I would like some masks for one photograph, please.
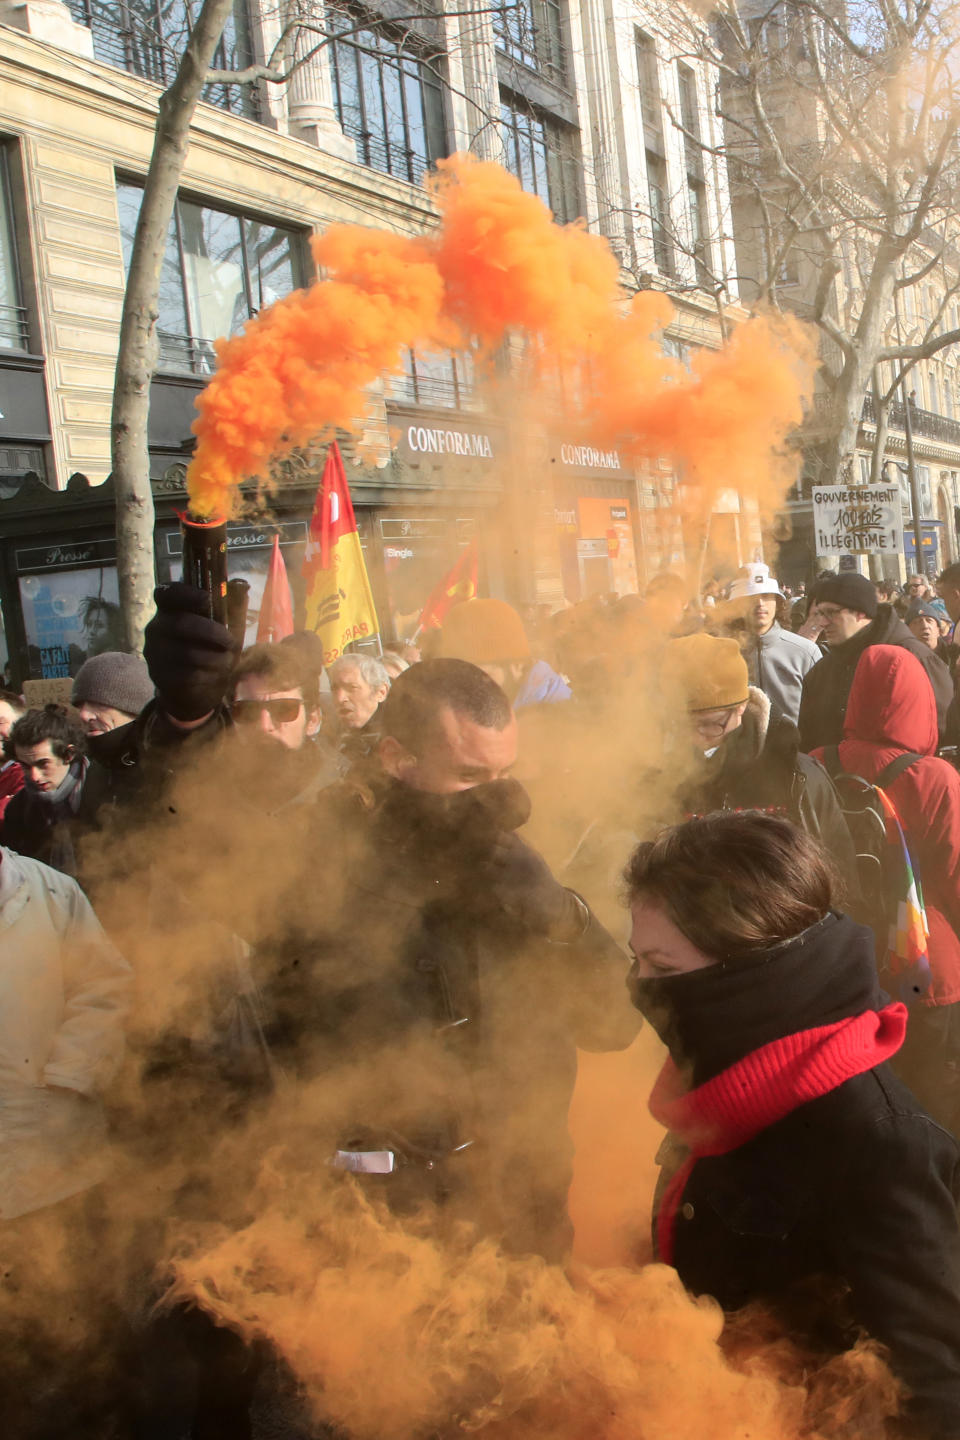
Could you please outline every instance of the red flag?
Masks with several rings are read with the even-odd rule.
[[[279,537],[274,535],[266,583],[261,602],[256,640],[260,643],[277,642],[294,632],[291,595],[285,565],[279,543]]]
[[[377,635],[379,628],[344,468],[338,445],[333,441],[329,449],[311,520],[302,573],[306,583],[306,628],[319,634],[324,644],[324,664],[329,665],[343,654],[349,643]]]
[[[450,609],[456,604],[476,597],[478,592],[478,545],[475,537],[461,554],[455,563],[430,594],[420,618],[419,629],[440,628]]]

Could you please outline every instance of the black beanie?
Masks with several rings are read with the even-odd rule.
[[[876,615],[878,607],[878,598],[874,584],[868,578],[856,573],[844,572],[818,581],[813,592],[814,603],[825,601],[853,611],[862,612],[872,620]]]

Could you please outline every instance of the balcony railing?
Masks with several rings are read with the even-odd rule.
[[[158,333],[159,343],[159,367],[162,372],[181,372],[205,376],[211,375],[216,367],[216,354],[211,340],[177,334],[160,329]]]
[[[29,331],[26,308],[18,306],[0,304],[0,348],[13,349],[25,351],[29,349]]]
[[[910,409],[911,427],[914,434],[948,444],[960,446],[960,421],[942,415],[911,404]],[[833,410],[833,403],[829,395],[817,394],[814,398],[813,413],[809,420],[814,424],[821,426],[829,421]],[[889,404],[887,422],[889,430],[901,434],[905,433],[905,410],[902,401],[893,401]],[[877,408],[875,398],[872,394],[867,394],[864,399],[861,412],[861,420],[873,425],[877,424]]]
[[[466,378],[446,379],[437,377],[407,374],[393,378],[389,383],[387,398],[399,404],[417,405],[432,408],[453,409],[466,408],[474,398],[474,387]]]
[[[960,445],[960,422],[917,406],[909,402],[912,432],[922,436],[954,445]],[[905,407],[901,401],[891,401],[888,410],[888,429],[902,433],[905,431]],[[868,394],[863,401],[862,420],[877,424],[877,408],[873,394]]]

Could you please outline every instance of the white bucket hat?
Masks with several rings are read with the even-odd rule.
[[[742,573],[731,583],[727,600],[740,600],[760,595],[775,595],[782,596],[777,580],[770,575],[768,565],[758,563],[743,567]]]

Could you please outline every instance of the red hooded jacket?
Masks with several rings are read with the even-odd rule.
[[[874,782],[885,767],[903,752],[916,752],[922,757],[885,788],[898,811],[913,857],[918,866],[930,931],[929,954],[933,984],[929,1003],[943,1006],[960,1000],[960,773],[936,755],[938,736],[936,704],[926,673],[917,658],[902,647],[881,645],[866,649],[857,665],[845,715],[843,740],[838,747],[842,769]],[[814,758],[823,761],[823,747],[812,752]]]

